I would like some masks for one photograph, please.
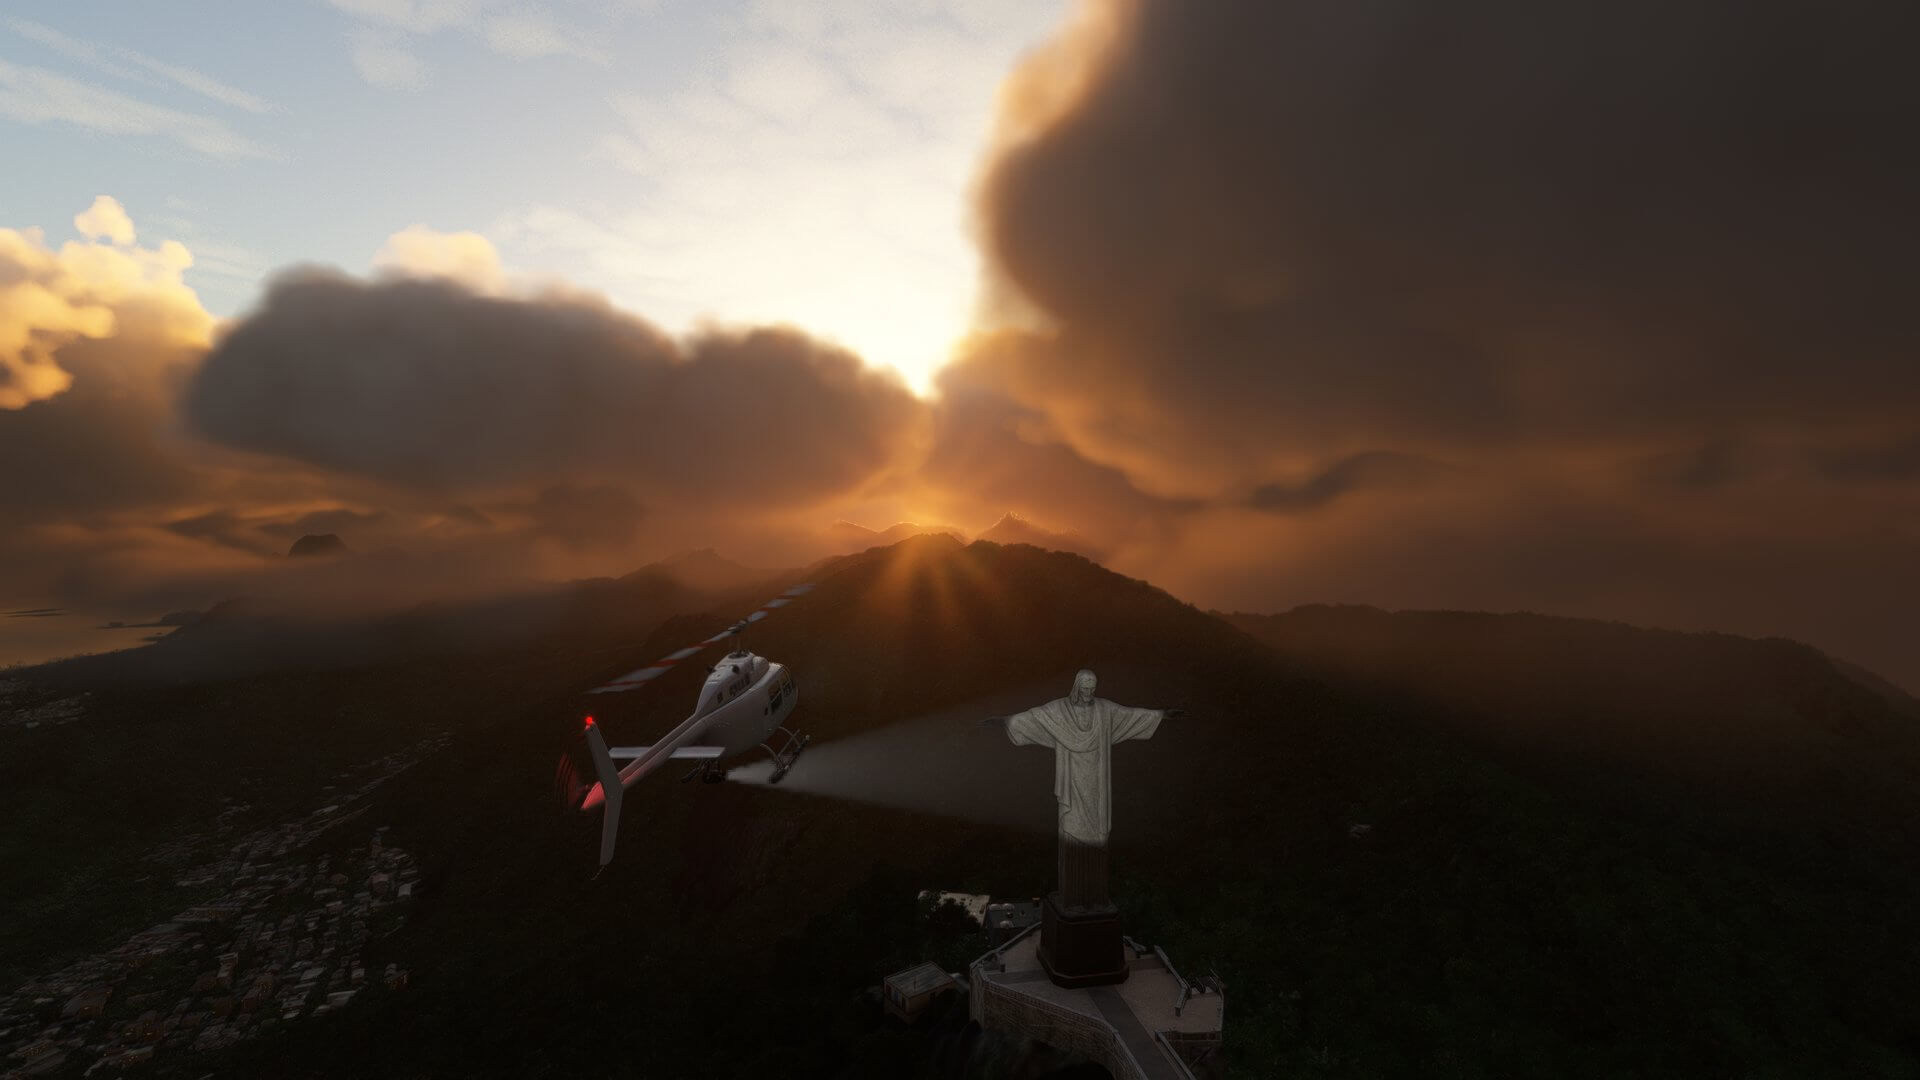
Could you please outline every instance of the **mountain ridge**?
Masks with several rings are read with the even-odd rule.
[[[1651,629],[1618,622],[1524,613],[1384,610],[1360,605],[1307,605],[1279,614],[1217,613],[1308,671],[1330,678],[1372,681],[1441,707],[1456,730],[1543,761],[1632,763],[1634,773],[1750,796],[1819,787],[1826,773],[1841,768],[1896,790],[1920,775],[1920,711],[1892,685],[1793,639]]]
[[[322,1023],[298,1023],[210,1058],[181,1058],[182,1075],[593,1074],[633,1051],[636,1017],[650,1075],[912,1076],[936,1053],[934,1034],[886,1027],[859,989],[932,953],[952,967],[985,950],[983,940],[928,941],[913,903],[921,887],[1031,897],[1053,874],[1051,760],[977,721],[1064,692],[1075,667],[1097,670],[1103,698],[1188,712],[1144,741],[1114,748],[1114,886],[1131,933],[1231,987],[1225,1058],[1244,1075],[1401,1075],[1475,1062],[1489,1075],[1808,1075],[1917,1061],[1909,1018],[1920,1004],[1920,877],[1905,802],[1882,781],[1901,764],[1830,754],[1802,800],[1731,786],[1745,813],[1722,812],[1694,785],[1641,782],[1662,757],[1577,761],[1606,783],[1577,788],[1495,742],[1399,673],[1444,670],[1396,660],[1384,676],[1341,669],[1343,614],[1279,624],[1319,650],[1277,647],[1227,620],[1073,553],[930,536],[818,566],[812,593],[753,627],[751,649],[790,665],[802,689],[797,724],[817,738],[783,786],[646,781],[629,792],[619,858],[593,879],[596,821],[553,816],[551,770],[589,703],[611,738],[643,743],[681,718],[703,672],[688,663],[632,694],[583,697],[596,682],[712,632],[764,597],[664,593],[642,609],[633,585],[585,583],[586,602],[621,622],[555,622],[559,636],[478,655],[437,655],[366,670],[262,673],[194,688],[100,689],[87,718],[0,762],[0,811],[23,799],[59,815],[60,829],[18,831],[8,845],[83,834],[89,845],[59,847],[87,887],[69,904],[36,906],[32,940],[99,931],[79,914],[141,865],[97,802],[208,803],[235,767],[276,798],[323,797],[337,765],[308,759],[347,738],[380,748],[445,730],[453,742],[375,792],[365,813],[322,836],[309,855],[363,848],[376,825],[423,868],[412,921],[369,959],[410,968],[413,985],[399,995],[375,988]],[[1802,661],[1753,696],[1795,738],[1840,739],[1793,705],[1859,705]],[[1705,643],[1722,674],[1804,656],[1803,648],[1732,639]],[[1455,621],[1390,620],[1446,639],[1414,660],[1474,653]],[[1667,639],[1623,628],[1625,656],[1685,667]],[[906,778],[910,801],[890,801],[869,782],[877,771]],[[1531,642],[1587,642],[1574,636],[1508,635],[1503,660]],[[7,847],[0,865],[44,866],[42,855]],[[607,974],[608,943],[632,941],[619,975]],[[1635,708],[1632,687],[1598,704]],[[1517,694],[1555,686],[1556,667]],[[1036,830],[1002,820],[1037,814]]]

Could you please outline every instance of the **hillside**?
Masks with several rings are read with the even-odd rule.
[[[682,552],[661,561],[647,565],[619,579],[622,583],[631,584],[658,577],[694,591],[715,592],[746,587],[770,581],[780,576],[780,572],[746,567],[726,558],[712,547]]]
[[[981,945],[916,916],[917,888],[1032,896],[1053,873],[1049,813],[1045,754],[1008,745],[976,718],[1063,692],[1075,667],[1099,671],[1103,697],[1188,711],[1149,741],[1116,749],[1115,886],[1134,934],[1228,983],[1228,1061],[1239,1076],[1910,1076],[1919,1074],[1920,893],[1906,807],[1887,786],[1904,759],[1833,752],[1821,768],[1847,824],[1815,813],[1733,814],[1686,784],[1599,786],[1561,783],[1568,762],[1638,770],[1648,747],[1637,711],[1671,677],[1681,701],[1746,686],[1724,716],[1750,710],[1781,730],[1799,730],[1781,711],[1882,738],[1890,721],[1808,671],[1788,671],[1774,642],[1708,642],[1727,657],[1700,687],[1674,675],[1671,640],[1623,626],[1618,647],[1596,654],[1584,630],[1526,635],[1540,685],[1466,703],[1410,686],[1395,650],[1361,656],[1301,620],[1235,625],[1070,554],[925,536],[816,567],[817,590],[752,630],[751,648],[792,664],[803,690],[798,722],[818,738],[785,788],[649,780],[629,796],[619,859],[592,881],[592,823],[555,819],[549,787],[553,761],[577,731],[582,689],[712,631],[763,597],[698,597],[657,609],[649,631],[614,646],[608,634],[333,676],[273,675],[103,704],[96,739],[115,746],[143,730],[219,729],[196,752],[244,758],[251,776],[297,758],[350,702],[355,732],[454,730],[454,742],[377,790],[367,814],[320,837],[312,853],[359,850],[377,824],[424,869],[411,920],[367,957],[413,972],[404,992],[373,987],[349,1008],[219,1053],[156,1062],[160,1075],[916,1076],[936,1057],[956,1069],[982,1051],[961,1032],[888,1028],[860,989],[927,954],[956,965]],[[1558,664],[1577,669],[1606,655],[1621,692],[1564,706],[1549,762],[1487,734],[1524,731]],[[682,713],[699,673],[690,668],[593,707],[618,740],[642,740]],[[48,803],[81,771],[138,792],[136,759],[89,763],[84,740],[5,775]],[[1703,763],[1733,720],[1674,737]],[[84,800],[69,799],[41,816],[101,832]],[[923,802],[865,781],[881,773],[908,776]],[[1414,623],[1446,657],[1458,627]],[[1598,727],[1635,738],[1562,742],[1560,733]],[[279,723],[246,725],[242,716],[275,710]],[[74,931],[44,912],[43,929]]]
[[[1324,678],[1364,682],[1418,699],[1455,733],[1576,782],[1614,781],[1623,777],[1675,786],[1694,798],[1712,796],[1815,816],[1832,815],[1835,799],[1860,802],[1868,815],[1910,794],[1920,770],[1920,704],[1883,681],[1795,641],[1642,629],[1623,624],[1526,614],[1383,611],[1369,607],[1314,605],[1275,615],[1228,614],[1225,619],[1272,646],[1287,661]]]

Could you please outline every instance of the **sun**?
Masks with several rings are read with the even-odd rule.
[[[913,287],[906,282],[856,279],[842,282],[845,291],[833,295],[815,293],[793,307],[806,315],[794,321],[804,330],[853,351],[870,367],[894,370],[914,394],[924,398],[933,394],[937,372],[948,363],[968,328],[970,294],[964,281],[953,282],[951,292],[935,287]]]

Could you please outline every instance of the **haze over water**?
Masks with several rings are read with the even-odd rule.
[[[36,664],[78,655],[101,653],[144,645],[151,636],[168,632],[168,628],[137,626],[108,627],[104,624],[110,620],[97,615],[60,610],[50,614],[20,615],[0,613],[0,671],[13,666]],[[120,616],[122,622],[135,621]]]

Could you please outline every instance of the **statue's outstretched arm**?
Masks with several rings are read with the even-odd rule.
[[[1118,707],[1113,714],[1112,738],[1115,742],[1139,738],[1149,738],[1159,723],[1171,719],[1179,719],[1185,715],[1181,709],[1155,709],[1128,707]]]
[[[1014,714],[988,717],[979,722],[983,725],[999,724],[999,726],[1006,727],[1018,721],[1028,718],[1035,710],[1029,709]]]
[[[1034,744],[1052,746],[1053,740],[1045,725],[1036,718],[1036,710],[1030,709],[1012,715],[990,717],[982,722],[988,725],[997,724],[1014,745]]]

